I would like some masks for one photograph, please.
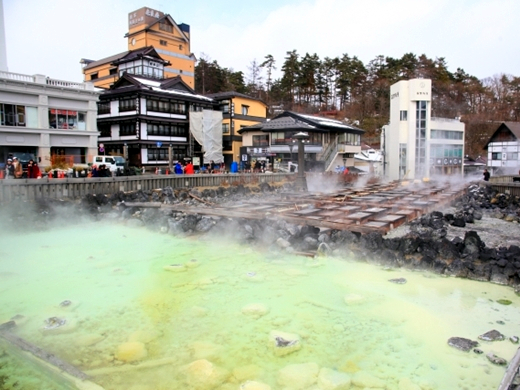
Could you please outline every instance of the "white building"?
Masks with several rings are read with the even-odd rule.
[[[0,0],[0,71],[4,71],[6,72],[8,71],[7,62],[6,45],[5,26],[3,12],[3,0]]]
[[[408,179],[422,179],[437,175],[463,175],[464,137],[465,125],[458,119],[436,118],[431,116],[432,92],[432,84],[430,79],[414,79],[406,81],[400,81],[391,86],[390,113],[390,123],[383,127],[381,146],[384,152],[385,175],[391,180]]]
[[[0,71],[0,162],[4,163],[10,153],[26,154],[38,159],[41,167],[49,166],[58,159],[70,165],[74,163],[86,163],[89,155],[97,154],[97,142],[98,134],[96,125],[98,92],[91,83],[77,83],[51,79],[42,75],[25,75]]]
[[[498,128],[491,137],[486,146],[488,154],[487,163],[489,168],[496,172],[500,169],[502,174],[517,174],[520,167],[520,122],[503,122]]]

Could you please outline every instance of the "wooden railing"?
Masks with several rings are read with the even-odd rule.
[[[18,200],[30,201],[41,198],[60,199],[78,199],[90,194],[101,194],[110,195],[121,191],[125,192],[141,190],[150,190],[171,187],[175,189],[199,187],[214,187],[230,185],[282,182],[296,174],[282,174],[242,173],[240,174],[206,174],[184,175],[154,175],[132,176],[101,178],[73,178],[51,179],[46,177],[41,179],[6,179],[0,180],[0,203]]]

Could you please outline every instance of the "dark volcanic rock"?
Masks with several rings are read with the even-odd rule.
[[[491,330],[477,337],[480,339],[486,341],[501,341],[505,339],[505,336],[498,331],[496,330]]]
[[[458,337],[451,337],[448,341],[448,345],[463,351],[468,352],[472,349],[479,346],[479,344],[477,341],[473,341],[469,339]]]

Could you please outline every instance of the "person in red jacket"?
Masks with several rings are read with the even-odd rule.
[[[185,174],[194,174],[194,167],[191,161],[190,161],[186,164],[185,169]]]

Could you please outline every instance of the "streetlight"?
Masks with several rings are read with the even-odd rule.
[[[308,133],[299,132],[292,137],[297,140],[298,144],[298,173],[295,185],[296,189],[303,191],[307,191],[307,186],[304,169],[305,162],[304,157],[305,150],[304,149],[304,140],[307,140],[309,137]]]

